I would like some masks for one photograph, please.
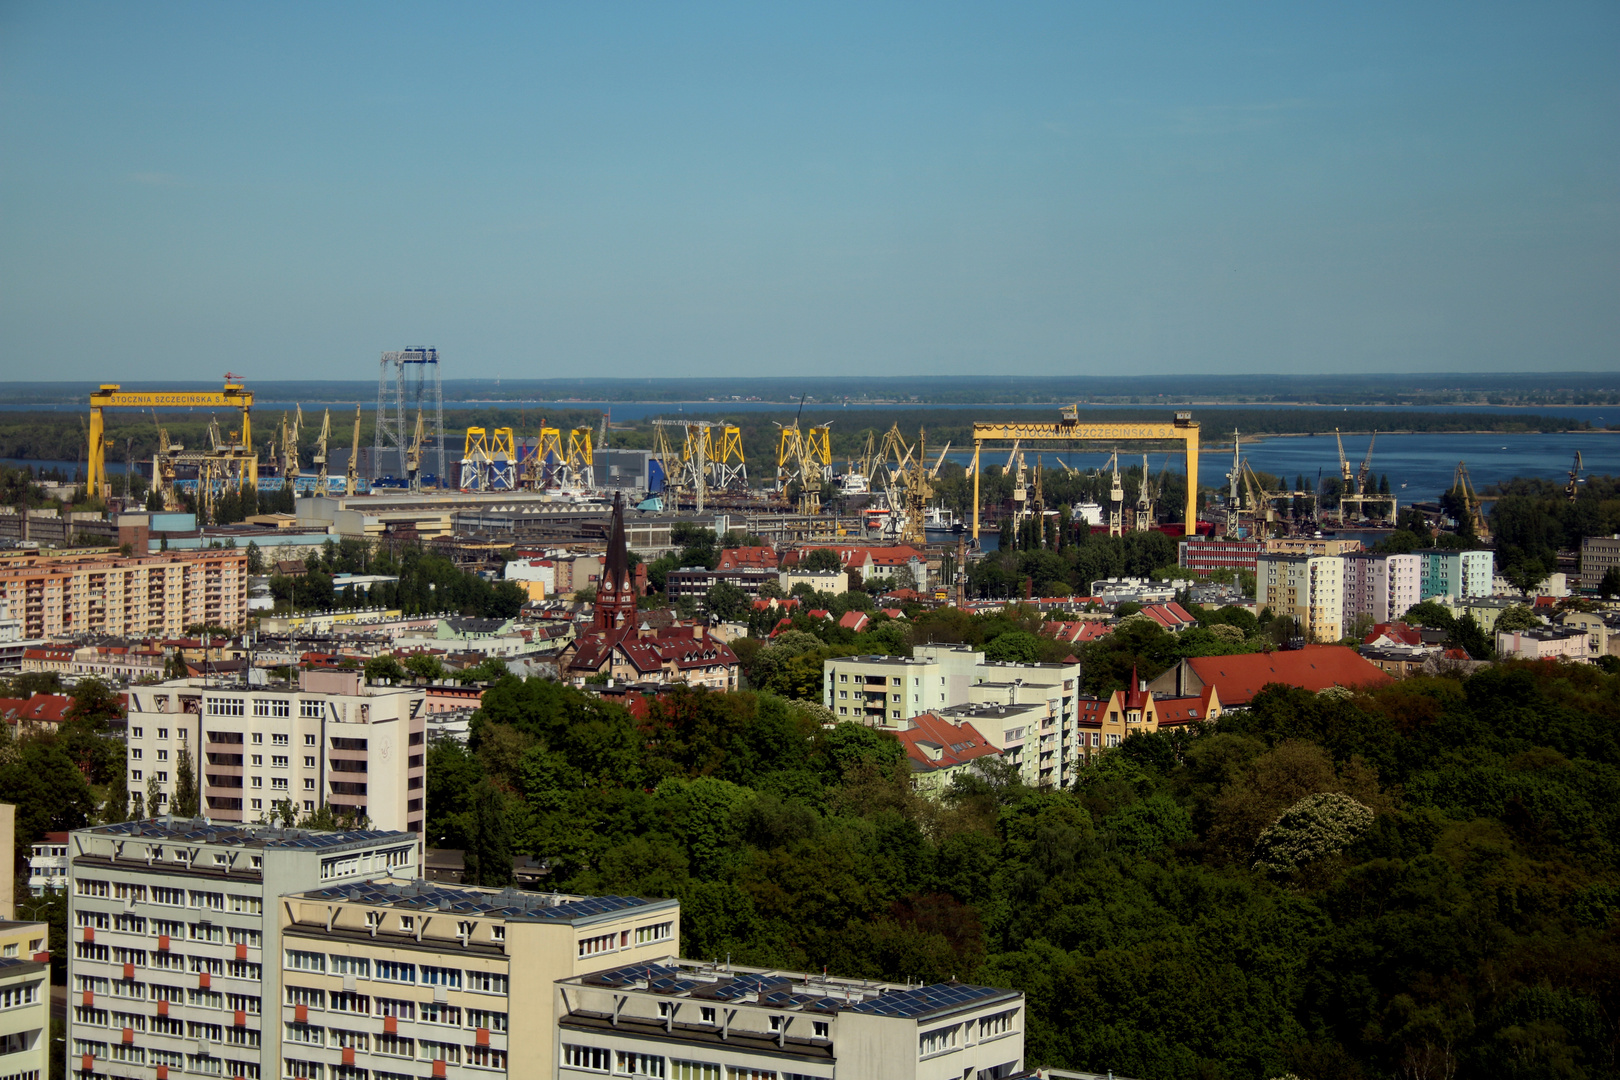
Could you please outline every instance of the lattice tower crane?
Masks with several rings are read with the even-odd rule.
[[[1581,475],[1583,467],[1582,453],[1577,449],[1574,454],[1573,465],[1568,474],[1568,480],[1565,490],[1570,502],[1576,501],[1579,487],[1584,481]]]

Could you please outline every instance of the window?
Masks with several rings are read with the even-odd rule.
[[[169,736],[169,730],[166,728],[157,728],[157,738],[160,740],[167,740]]]
[[[369,1051],[370,1040],[368,1034],[364,1032],[333,1028],[329,1032],[331,1045],[342,1048],[350,1048],[362,1051]]]
[[[288,985],[286,989],[287,997],[287,1004],[295,1007],[301,1005],[311,1008],[324,1009],[325,1003],[325,993],[322,989]]]
[[[228,1007],[234,1010],[242,1011],[250,1015],[258,1015],[261,1011],[261,999],[255,996],[231,994],[227,995]]]
[[[222,1040],[223,1032],[222,1026],[218,1024],[196,1022],[192,1021],[187,1023],[187,1037],[196,1040],[217,1042]]]
[[[316,764],[316,759],[312,756],[306,755],[303,759],[305,768],[315,768]]]
[[[254,767],[262,767],[263,763],[263,754],[254,754],[249,757],[251,757],[251,765]]]
[[[286,1023],[284,1027],[284,1041],[291,1043],[318,1046],[324,1045],[324,1031],[323,1027],[296,1023]]]
[[[670,940],[672,936],[672,923],[668,922],[649,926],[638,927],[635,932],[635,943],[639,945]]]
[[[289,759],[287,755],[272,755],[271,763],[273,768],[280,768],[284,769],[288,767],[289,763]]]
[[[208,715],[223,716],[240,716],[245,715],[244,709],[245,701],[241,698],[209,698],[206,702],[206,711]]]
[[[193,941],[202,941],[216,943],[222,943],[224,939],[224,927],[206,923],[194,923],[189,925],[189,938]]]
[[[294,970],[320,973],[325,971],[325,955],[321,953],[293,950],[285,950],[285,960],[284,967],[289,970]]]
[[[415,1043],[413,1039],[385,1033],[375,1036],[375,1052],[379,1054],[407,1058],[415,1057]]]
[[[830,1037],[830,1022],[826,1021],[812,1021],[813,1037],[818,1038],[825,1039]]]
[[[255,699],[254,704],[254,716],[267,716],[285,718],[290,715],[290,703],[284,699],[277,700]]]
[[[137,739],[144,738],[144,729],[141,727],[134,727],[129,730],[130,737]]]
[[[467,971],[467,990],[478,992],[504,995],[508,993],[508,977],[503,974],[485,972]]]
[[[420,1060],[443,1061],[449,1064],[459,1064],[461,1059],[461,1048],[459,1044],[442,1043],[425,1040],[418,1040],[418,1056]]]
[[[315,780],[312,778],[306,778],[303,780],[304,790],[309,791],[315,790]]]
[[[142,780],[143,776],[142,770],[138,769],[131,769],[131,780],[138,782]]]
[[[0,992],[0,1009],[11,1008],[34,1003],[37,999],[39,983],[32,983],[23,985],[9,987]],[[504,1014],[498,1014],[502,1016],[504,1026]]]
[[[670,1059],[669,1080],[721,1080],[720,1065],[678,1060]]]
[[[578,957],[586,957],[615,950],[616,935],[610,934],[594,937],[581,939],[578,943]]]
[[[423,1023],[435,1024],[451,1026],[460,1026],[461,1020],[461,1011],[459,1007],[429,1002],[422,1002],[420,1008],[420,1015]]]
[[[468,1009],[466,1013],[467,1017],[467,1026],[473,1028],[482,1028],[494,1032],[506,1032],[508,1028],[508,1013],[476,1009]]]
[[[317,746],[317,740],[315,735],[306,733],[304,736],[304,745],[308,747]],[[305,760],[312,762],[313,758],[310,758]]]
[[[210,892],[190,891],[188,897],[189,907],[223,911],[225,907],[224,900],[224,894]]]
[[[384,981],[407,983],[416,983],[415,964],[378,960],[375,966],[376,971],[375,978]]]
[[[203,1008],[218,1009],[223,1008],[223,995],[216,991],[193,988],[187,991],[187,1005]]]
[[[700,1008],[700,1022],[707,1024],[713,1024],[717,1023],[717,1012],[716,1007],[704,1006]]]
[[[288,782],[286,778],[282,777],[272,777],[272,790],[284,791],[288,790]]]
[[[415,929],[415,917],[408,915],[400,915],[400,931],[407,933],[412,933]]]
[[[165,748],[156,750],[157,760],[161,762],[166,762],[169,760],[168,756],[168,752]]]
[[[608,1073],[610,1066],[610,1051],[605,1048],[564,1044],[562,1048],[563,1065],[570,1067]]]
[[[251,742],[256,745],[263,745],[263,737],[262,733],[252,733]]]
[[[469,1067],[505,1070],[507,1059],[506,1052],[483,1046],[468,1046],[466,1050],[466,1063]]]
[[[323,1080],[321,1063],[311,1062],[288,1058],[283,1061],[283,1076],[292,1080]]]
[[[376,1001],[378,1015],[411,1021],[415,1019],[415,1002],[397,999],[379,998]]]
[[[491,924],[491,932],[492,940],[499,942],[503,942],[505,938],[505,927],[501,924]]]
[[[1006,1034],[1012,1031],[1015,1009],[990,1016],[981,1018],[978,1022],[978,1038],[982,1040]]]
[[[330,1008],[336,1012],[344,1012],[359,1015],[370,1015],[370,996],[348,991],[333,991],[330,998]]]
[[[254,914],[262,914],[262,899],[257,897],[232,895],[230,899],[230,910],[235,913]]]
[[[462,984],[462,972],[458,969],[421,965],[421,981],[423,985],[442,986],[453,989],[460,989]]]
[[[919,1036],[919,1056],[927,1056],[945,1051],[954,1048],[957,1044],[958,1027],[954,1025],[924,1033]]]
[[[109,894],[109,882],[81,879],[76,882],[77,894],[81,896],[101,897],[106,898]]]
[[[351,957],[332,953],[330,957],[330,972],[335,975],[350,975],[360,977],[369,978],[370,972],[370,960],[363,957]]]
[[[319,700],[299,700],[299,714],[301,718],[307,718],[320,719],[323,712],[323,702]]]

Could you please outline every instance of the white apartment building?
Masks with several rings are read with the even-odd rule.
[[[1399,620],[1407,610],[1421,600],[1422,558],[1416,554],[1391,554],[1357,553],[1345,557],[1343,563],[1343,613],[1341,621],[1348,628],[1360,614],[1370,615],[1375,623],[1387,623]]]
[[[968,705],[1031,705],[1043,710],[1035,727],[1019,719],[997,732],[974,725],[997,749],[1019,748],[1017,758],[1029,774],[1029,782],[1042,786],[1062,786],[1071,780],[1077,764],[1077,703],[1081,673],[1079,664],[1022,664],[985,661],[983,652],[967,645],[917,645],[913,657],[863,656],[830,659],[824,662],[824,703],[839,719],[879,726],[904,728],[913,716]]]
[[[1262,608],[1269,607],[1274,615],[1294,617],[1308,641],[1321,643],[1337,642],[1342,636],[1344,560],[1338,556],[1264,555],[1257,558],[1257,605]]]
[[[255,822],[268,819],[286,801],[301,815],[328,804],[336,811],[364,812],[374,827],[420,834],[425,816],[426,691],[418,687],[365,686],[359,672],[302,671],[297,689],[222,684],[197,677],[129,688],[128,729],[128,790],[158,802],[148,813],[172,805],[181,754],[189,754],[200,792],[200,811],[215,821]]]
[[[47,923],[0,920],[0,1080],[49,1080],[50,999],[50,979]]]
[[[68,853],[68,832],[48,832],[42,839],[31,846],[29,884],[30,894],[37,897],[48,891],[57,892],[67,889]]]
[[[956,983],[916,986],[681,960],[673,957],[560,980],[554,988],[558,1051],[553,1068],[533,1075],[577,1080],[605,1074],[685,1080],[993,1080],[1023,1072],[1025,1013],[1023,995],[1017,991]]]
[[[270,1080],[280,1074],[281,1027],[273,1018],[281,993],[281,922],[277,897],[281,892],[342,883],[385,874],[413,875],[418,871],[417,836],[401,832],[356,831],[335,833],[208,823],[201,819],[160,818],[77,830],[70,835],[67,1067],[76,1080],[166,1080],[171,1072],[254,1080]]]
[[[202,551],[123,557],[97,552],[48,555],[27,551],[0,555],[0,597],[8,602],[13,617],[21,619],[26,637],[41,638],[93,633],[124,637],[181,635],[187,627],[206,623],[234,631],[246,623],[248,579],[245,550],[210,549]]]
[[[555,981],[629,964],[642,968],[659,962],[678,946],[679,901],[580,896],[465,887],[417,881],[377,881],[331,885],[286,896],[280,906],[282,930],[281,1076],[298,1080],[474,1080],[503,1077],[552,1077],[557,1057],[552,1002]]]

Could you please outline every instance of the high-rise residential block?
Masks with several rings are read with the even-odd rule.
[[[128,696],[128,791],[156,804],[146,810],[169,809],[178,785],[181,758],[188,755],[200,795],[200,811],[216,821],[261,821],[287,803],[299,816],[329,804],[337,812],[363,812],[374,827],[420,834],[425,816],[426,691],[418,687],[366,686],[359,672],[302,671],[297,688],[227,685],[196,678],[132,687]]]
[[[43,555],[35,551],[0,554],[0,599],[6,602],[14,618],[22,619],[25,637],[38,638],[88,634],[119,636],[180,636],[188,628],[201,625],[237,630],[246,624],[248,580],[246,552],[233,549],[208,550],[122,557],[101,552]]]
[[[323,832],[207,823],[202,819],[158,818],[73,831],[69,845],[68,1070],[78,1080],[167,1080],[171,1073],[258,1080],[279,1076],[282,925],[277,898],[281,893],[391,874],[414,875],[419,865],[416,836],[401,832]]]

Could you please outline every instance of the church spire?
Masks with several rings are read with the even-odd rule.
[[[596,599],[594,629],[601,631],[611,630],[633,621],[637,607],[637,599],[629,565],[626,535],[624,523],[624,505],[622,493],[615,493],[611,527]]]

